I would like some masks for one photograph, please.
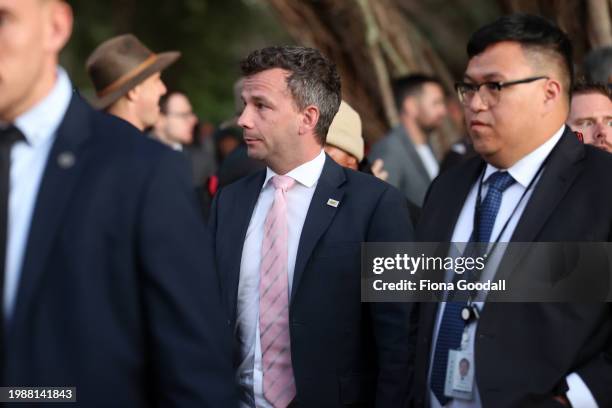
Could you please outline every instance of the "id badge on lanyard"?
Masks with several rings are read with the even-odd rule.
[[[465,400],[472,400],[474,387],[474,354],[469,350],[470,336],[470,323],[479,317],[478,309],[476,305],[468,305],[462,310],[461,315],[462,319],[466,322],[462,337],[460,348],[449,351],[447,366],[444,392],[447,397]]]

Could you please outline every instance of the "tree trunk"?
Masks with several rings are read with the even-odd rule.
[[[415,72],[425,72],[441,77],[448,91],[452,90],[453,77],[444,63],[427,39],[406,16],[397,0],[326,0],[314,1],[292,0],[268,0],[276,11],[287,30],[298,43],[320,49],[337,64],[342,80],[343,98],[361,114],[366,141],[371,143],[383,136],[390,127],[398,123],[398,113],[394,105],[391,84],[393,78]],[[449,143],[450,133],[447,129],[439,144],[445,149]]]
[[[394,105],[390,85],[393,78],[416,72],[425,72],[439,77],[449,93],[454,94],[453,80],[461,77],[467,61],[464,49],[470,34],[477,28],[502,14],[519,11],[542,15],[556,22],[571,37],[575,51],[575,62],[579,66],[586,52],[594,46],[612,45],[612,32],[610,20],[611,0],[500,0],[493,2],[486,0],[456,0],[452,2],[439,0],[267,0],[276,11],[281,21],[297,43],[320,49],[337,64],[343,83],[343,98],[360,113],[364,126],[364,136],[369,144],[383,136],[398,120],[398,114]],[[439,153],[445,150],[459,133],[448,121],[433,143]]]

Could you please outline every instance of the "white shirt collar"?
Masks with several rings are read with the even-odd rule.
[[[287,175],[306,187],[310,188],[316,183],[320,176],[324,166],[326,157],[324,151],[322,150],[314,159],[303,164],[288,172]],[[263,185],[264,189],[267,186],[270,179],[277,174],[271,168],[267,167],[266,177]]]
[[[565,128],[564,124],[556,133],[536,149],[518,161],[507,170],[514,179],[526,189],[540,167],[562,136]],[[489,176],[500,170],[490,164],[487,164],[484,177],[484,183],[488,182]]]
[[[43,99],[28,111],[17,117],[14,123],[17,128],[23,133],[29,145],[36,146],[46,141],[54,135],[60,125],[69,106],[72,95],[72,86],[69,77],[63,68],[58,66],[55,84],[50,93]]]

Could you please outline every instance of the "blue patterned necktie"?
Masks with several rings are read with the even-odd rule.
[[[430,382],[431,389],[442,407],[447,404],[451,398],[445,396],[444,392],[449,350],[459,348],[465,324],[461,317],[461,311],[468,303],[464,302],[447,302],[445,307],[440,326],[436,343]],[[477,214],[477,230],[472,236],[472,240],[478,242],[489,242],[497,214],[500,207],[504,191],[516,182],[509,173],[497,171],[488,178],[488,190],[484,200],[478,208]]]
[[[516,182],[512,176],[507,172],[503,172],[497,171],[490,176],[488,182],[488,190],[485,198],[479,208],[477,215],[477,221],[478,229],[477,234],[474,240],[477,242],[490,242],[491,235],[498,211],[500,207],[504,191]]]

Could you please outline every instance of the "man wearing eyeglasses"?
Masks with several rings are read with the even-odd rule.
[[[611,241],[612,237],[612,180],[600,176],[612,172],[612,156],[592,146],[583,145],[564,123],[569,112],[572,77],[572,53],[569,38],[553,23],[537,16],[518,14],[503,17],[477,30],[467,45],[469,60],[463,80],[455,86],[465,112],[468,130],[478,157],[461,164],[438,177],[429,190],[417,232],[419,240],[431,242],[491,242]],[[454,302],[422,303],[415,308],[414,319],[419,322],[412,406],[449,407],[579,407],[612,406],[612,313],[608,304],[474,302],[467,319],[462,319],[466,303]],[[474,373],[473,381],[449,383],[448,374],[463,356],[469,357]]]
[[[194,127],[197,123],[197,118],[192,109],[192,106],[187,96],[180,92],[171,92],[161,97],[160,102],[160,116],[154,127],[154,134],[157,139],[174,149],[181,151],[184,145],[188,145],[192,143]]]

